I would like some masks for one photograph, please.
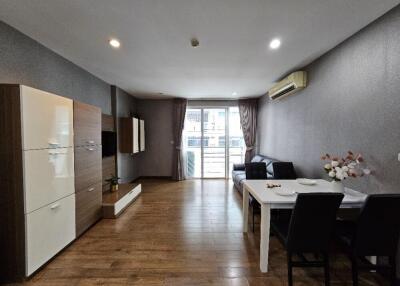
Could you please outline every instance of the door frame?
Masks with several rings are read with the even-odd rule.
[[[229,108],[233,106],[188,106],[187,109],[199,109],[201,116],[200,115],[201,121],[201,148],[200,146],[201,152],[201,177],[189,177],[189,179],[225,179],[225,180],[229,179],[229,123]],[[204,121],[204,109],[221,109],[225,110],[225,173],[224,177],[204,177]]]

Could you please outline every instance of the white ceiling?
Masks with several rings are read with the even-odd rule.
[[[109,83],[114,84],[139,97],[155,97],[161,92],[165,95],[193,98],[226,98],[259,96],[265,93],[272,83],[288,72],[307,64],[398,4],[399,0],[210,0],[6,0],[0,0],[0,19],[26,34]],[[277,36],[283,41],[280,50],[271,51],[268,46],[270,40]],[[112,36],[121,40],[121,47],[118,51],[109,47],[108,40]],[[189,40],[196,36],[200,42],[198,49],[191,48]],[[232,96],[232,92],[237,92],[237,96]]]

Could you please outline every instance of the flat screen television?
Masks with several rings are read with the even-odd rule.
[[[117,143],[116,132],[108,131],[102,131],[102,157],[107,157],[112,156],[116,154],[116,145]]]

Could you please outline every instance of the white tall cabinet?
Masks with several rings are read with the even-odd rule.
[[[140,142],[140,152],[145,151],[145,129],[144,120],[140,120],[140,128],[139,132]]]
[[[4,204],[10,217],[0,218],[0,223],[4,223],[11,233],[13,226],[8,224],[12,218],[13,212],[15,217],[15,234],[9,233],[9,245],[11,249],[5,250],[4,257],[0,258],[1,266],[10,264],[13,268],[17,267],[15,276],[29,276],[56,254],[75,239],[75,198],[74,175],[73,120],[73,101],[69,99],[25,86],[17,85],[5,85],[0,88],[0,104],[4,104],[0,111],[7,113],[1,116],[2,121],[9,120],[9,124],[2,122],[1,128],[5,135],[9,137],[10,145],[5,141],[1,150],[0,159],[11,162],[10,181],[0,183],[0,187],[8,188],[4,191],[8,201],[0,201],[0,205]],[[11,267],[2,273],[9,280],[14,280]],[[3,177],[6,170],[1,168]],[[12,242],[13,236],[16,241]],[[17,221],[20,216],[21,220]]]
[[[73,100],[21,85],[21,94],[23,146],[24,194],[25,199],[26,251],[26,276],[30,275],[75,238],[75,203],[74,170],[73,127]]]

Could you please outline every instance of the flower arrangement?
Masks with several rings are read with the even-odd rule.
[[[349,177],[358,178],[356,177],[361,177],[365,175],[369,175],[371,172],[368,168],[364,167],[365,163],[364,159],[360,153],[355,154],[351,151],[348,151],[345,158],[340,158],[336,156],[331,156],[330,154],[326,154],[321,157],[321,160],[326,161],[330,161],[324,165],[324,169],[327,173],[329,177],[331,177],[335,181],[342,181]]]

